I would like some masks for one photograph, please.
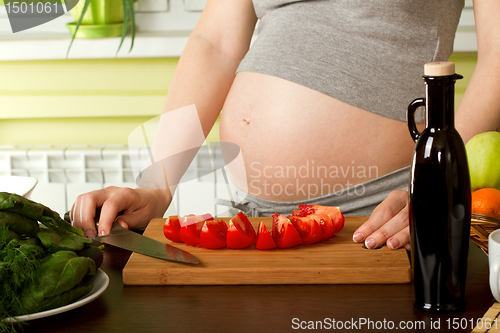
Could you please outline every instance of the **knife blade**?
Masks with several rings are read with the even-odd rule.
[[[198,264],[199,260],[191,254],[168,244],[163,243],[121,227],[118,223],[114,223],[108,235],[94,237],[93,240],[125,249],[131,251],[145,255],[170,261],[194,264]]]
[[[113,223],[111,230],[108,235],[94,237],[93,240],[98,242],[107,244],[145,255],[157,258],[175,262],[194,264],[199,264],[199,260],[193,255],[186,251],[177,248],[168,244],[163,243],[124,228],[117,223]],[[69,220],[69,214],[65,214],[65,219]]]

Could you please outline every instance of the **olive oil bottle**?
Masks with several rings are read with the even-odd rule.
[[[464,143],[454,125],[454,89],[455,81],[463,77],[455,73],[454,64],[449,62],[425,63],[423,80],[426,86],[426,98],[415,99],[408,107],[408,126],[413,139],[416,143],[413,159],[409,191],[409,204],[411,243],[411,259],[414,290],[414,306],[423,311],[437,313],[455,312],[463,310],[466,304],[464,297],[466,279],[471,217],[471,198],[469,174]],[[415,111],[420,106],[426,106],[426,128],[420,133],[415,124]]]

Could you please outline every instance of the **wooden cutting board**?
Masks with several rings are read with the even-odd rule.
[[[310,245],[303,245],[288,249],[277,249],[266,251],[256,250],[254,246],[241,250],[225,249],[211,250],[168,241],[163,234],[164,219],[153,219],[143,234],[158,241],[171,244],[196,256],[200,261],[199,265],[176,263],[150,257],[136,253],[132,254],[123,271],[123,282],[127,285],[222,285],[245,284],[379,284],[408,283],[411,279],[410,263],[405,249],[391,250],[385,246],[375,250],[369,250],[351,240],[354,232],[368,217],[346,217],[344,228],[329,240]],[[257,231],[258,222],[263,221],[271,231],[272,219],[268,218],[249,218]],[[224,219],[227,223],[230,219]]]

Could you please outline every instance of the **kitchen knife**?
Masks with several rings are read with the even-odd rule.
[[[93,240],[97,241],[118,247],[138,253],[149,256],[166,260],[185,263],[198,264],[199,260],[191,254],[168,244],[163,243],[129,230],[122,227],[117,223],[114,223],[108,235],[94,237]]]
[[[92,240],[107,244],[145,255],[161,259],[177,262],[195,264],[199,264],[199,260],[191,254],[168,244],[163,243],[124,228],[117,223],[114,223],[108,235],[94,237]],[[69,214],[66,214],[64,219],[69,220]]]

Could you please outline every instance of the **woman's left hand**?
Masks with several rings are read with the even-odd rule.
[[[356,243],[364,241],[366,247],[371,249],[379,247],[386,243],[390,249],[396,249],[404,247],[408,250],[410,249],[409,217],[408,198],[408,192],[403,190],[395,190],[390,193],[387,198],[376,207],[368,220],[354,232],[353,239]]]

